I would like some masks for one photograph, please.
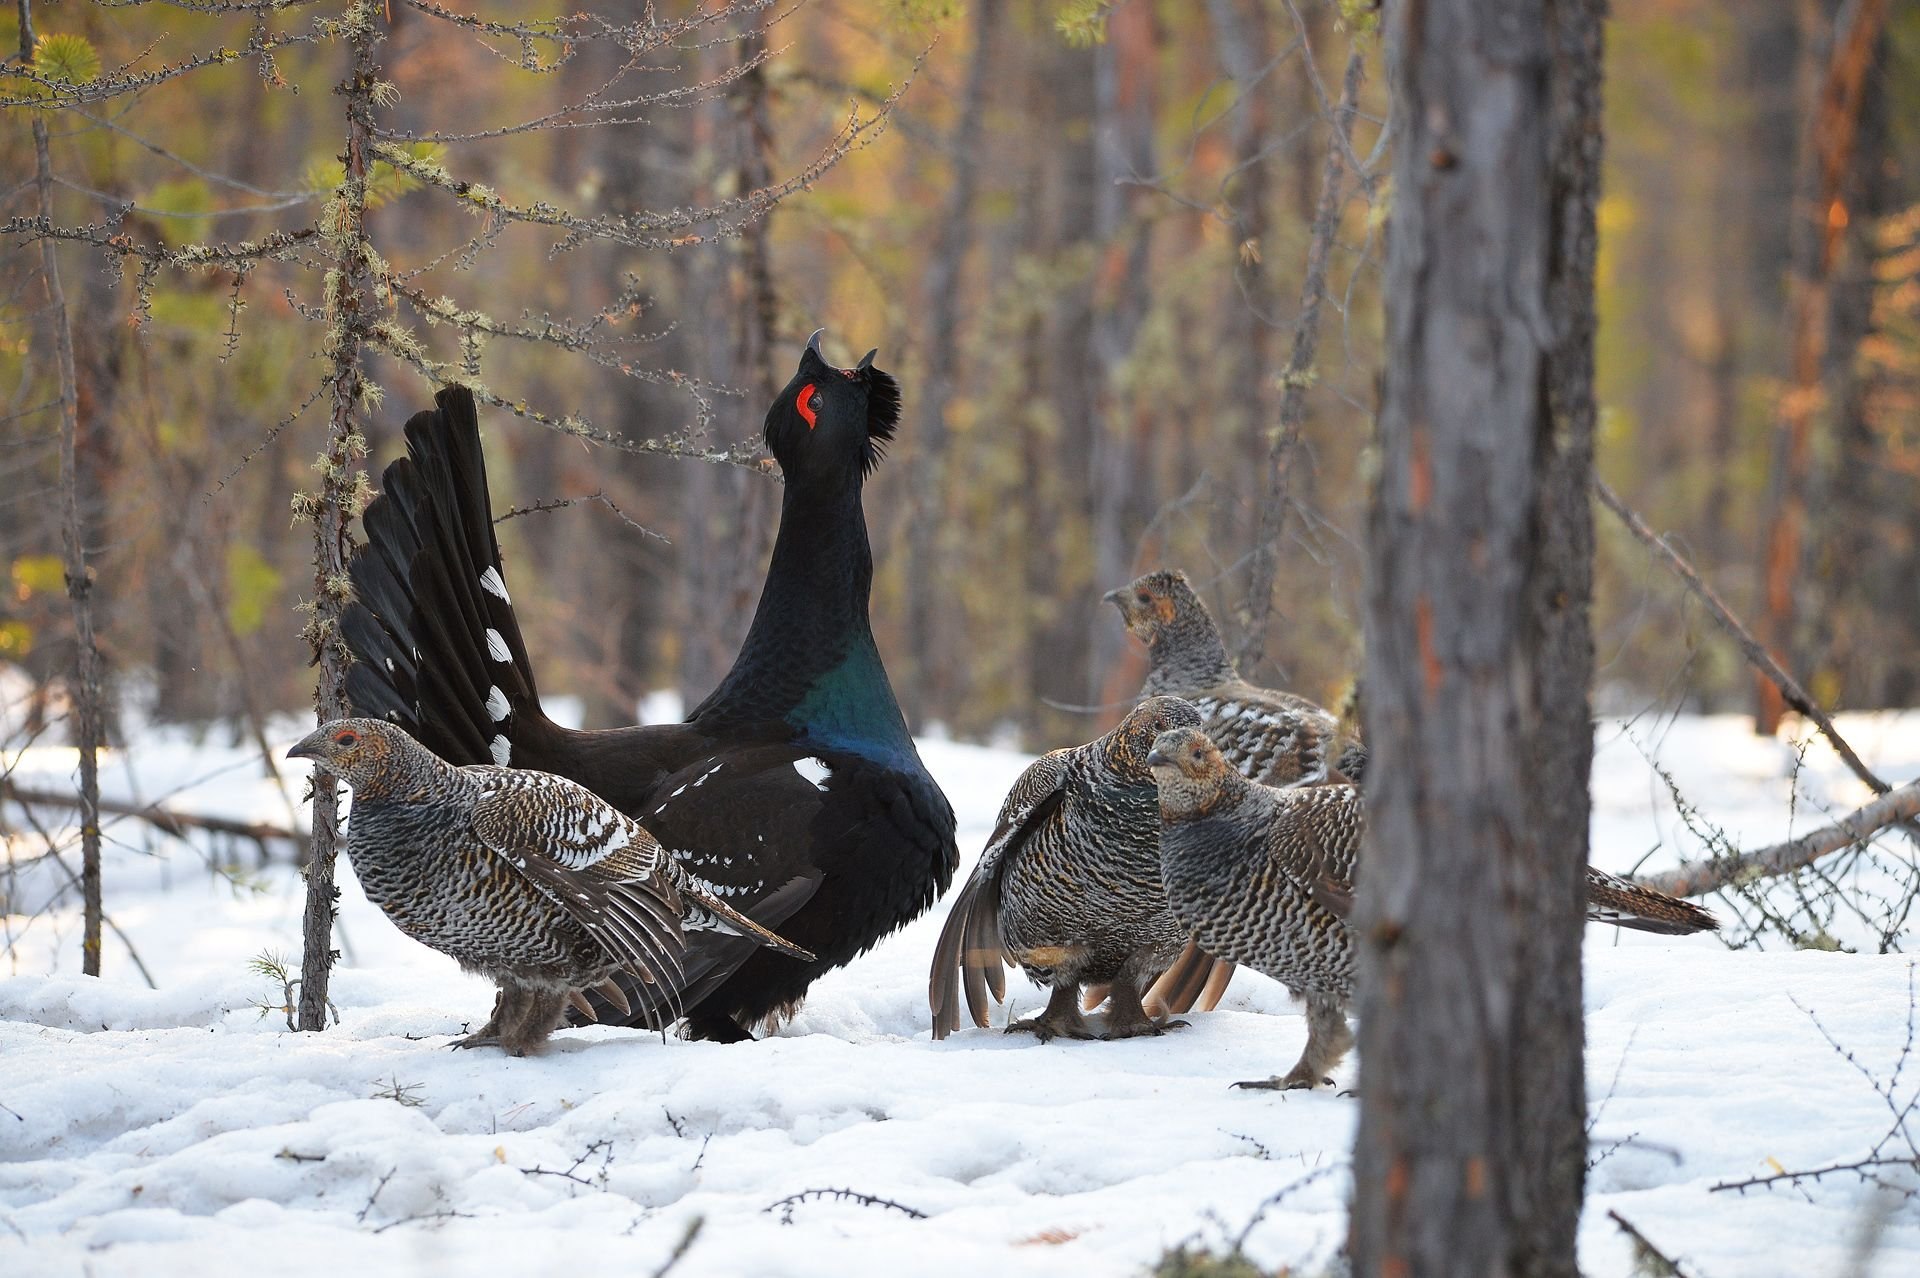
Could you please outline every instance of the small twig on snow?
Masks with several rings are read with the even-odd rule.
[[[830,1200],[854,1202],[859,1205],[877,1207],[897,1211],[913,1219],[927,1219],[927,1213],[893,1200],[871,1195],[848,1188],[817,1188],[804,1190],[771,1203],[762,1210],[767,1213],[779,1212],[781,1225],[793,1225],[793,1212],[797,1206],[810,1201]]]

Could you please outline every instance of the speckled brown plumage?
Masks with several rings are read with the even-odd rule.
[[[1178,728],[1158,737],[1148,758],[1159,789],[1162,825],[1161,860],[1170,909],[1204,949],[1222,958],[1253,967],[1286,984],[1308,1002],[1309,1039],[1300,1059],[1286,1075],[1246,1086],[1289,1088],[1317,1086],[1353,1043],[1344,1010],[1354,988],[1354,948],[1348,922],[1364,828],[1363,797],[1350,784],[1278,788],[1250,782],[1229,764],[1205,732]],[[1713,916],[1695,905],[1588,868],[1589,919],[1635,929],[1674,934],[1717,928]]]
[[[1313,889],[1323,878],[1337,885],[1351,884],[1363,827],[1360,794],[1349,784],[1280,788],[1253,783],[1230,766],[1205,732],[1187,729],[1163,733],[1155,743],[1149,761],[1160,791],[1162,873],[1173,913],[1207,952],[1266,973],[1307,1000],[1310,1039],[1299,1061],[1284,1077],[1244,1086],[1311,1087],[1319,1084],[1352,1045],[1344,1009],[1354,990],[1354,950],[1345,918]]]
[[[1322,783],[1331,779],[1358,782],[1365,763],[1364,747],[1341,731],[1338,717],[1312,701],[1285,692],[1254,686],[1242,678],[1226,648],[1211,614],[1181,571],[1160,569],[1104,596],[1117,607],[1130,633],[1147,645],[1150,665],[1141,695],[1174,695],[1193,702],[1202,715],[1204,728],[1231,764],[1253,780],[1276,786]]]
[[[291,749],[289,757],[310,758],[354,789],[346,849],[361,887],[401,931],[500,985],[492,1019],[454,1046],[498,1045],[516,1056],[539,1048],[562,1019],[569,1001],[625,972],[659,994],[659,1002],[676,1013],[685,978],[682,920],[690,909],[711,912],[728,928],[804,958],[811,958],[733,911],[679,866],[644,828],[577,784],[555,775],[489,765],[457,767],[445,763],[398,727],[372,718],[328,722]]]
[[[1116,729],[1093,742],[1043,755],[1019,778],[1003,804],[994,833],[953,905],[936,947],[929,984],[934,1037],[943,1038],[959,1026],[961,983],[974,1024],[988,1025],[987,992],[1004,999],[1003,963],[1015,963],[1052,993],[1041,1016],[1008,1027],[1050,1037],[1094,1037],[1077,1003],[1083,985],[1109,983],[1113,1002],[1105,1036],[1122,1037],[1161,1029],[1142,1009],[1141,994],[1179,955],[1188,938],[1169,913],[1160,874],[1158,800],[1146,757],[1159,732],[1199,722],[1194,708],[1176,698],[1152,698],[1138,706]]]

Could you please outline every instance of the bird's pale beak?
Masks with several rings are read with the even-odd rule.
[[[1109,603],[1119,608],[1123,607],[1123,590],[1119,589],[1115,589],[1105,593],[1102,597],[1103,602]]]
[[[311,759],[318,760],[324,756],[324,749],[327,738],[323,730],[317,729],[288,749],[286,757],[290,759]]]
[[[1146,757],[1146,763],[1149,768],[1172,764],[1172,760],[1155,748],[1150,750]]]

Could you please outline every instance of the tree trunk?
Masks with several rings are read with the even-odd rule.
[[[1137,478],[1133,473],[1134,399],[1125,384],[1126,370],[1151,297],[1139,282],[1147,278],[1152,226],[1145,214],[1154,197],[1146,187],[1129,182],[1155,175],[1153,81],[1157,43],[1152,9],[1142,4],[1117,7],[1108,18],[1108,38],[1094,50],[1094,244],[1093,321],[1088,334],[1094,394],[1089,457],[1089,511],[1096,593],[1124,585],[1131,576],[1132,541],[1124,519]],[[1134,691],[1112,685],[1111,676],[1126,636],[1105,608],[1093,608],[1088,606],[1089,701],[1107,705]]]
[[[958,281],[972,241],[974,198],[993,33],[1000,21],[1000,0],[975,0],[971,38],[973,43],[964,92],[951,141],[952,171],[947,200],[924,278],[923,295],[927,321],[917,422],[909,537],[908,619],[914,678],[906,696],[912,723],[918,730],[932,717],[950,717],[953,711],[952,649],[940,636],[952,633],[952,616],[944,626],[937,615],[939,601],[950,597],[950,583],[940,555],[939,531],[945,524],[946,415],[959,363],[961,303]]]
[[[1360,1128],[1357,1140],[1353,1251],[1357,1275],[1573,1275],[1585,1153],[1580,953],[1589,806],[1592,526],[1586,494],[1591,470],[1594,214],[1599,172],[1602,5],[1596,0],[1561,0],[1541,6],[1432,0],[1389,9],[1396,194],[1387,265],[1387,364],[1379,429],[1381,468],[1372,521],[1365,709],[1370,746],[1369,828],[1358,931],[1362,939]]]
[[[82,846],[83,974],[98,977],[101,967],[101,884],[98,755],[105,742],[99,651],[95,639],[92,594],[93,584],[80,501],[82,453],[77,446],[79,431],[79,396],[72,329],[53,237],[40,240],[42,276],[49,326],[54,339],[60,418],[60,502],[64,577],[74,628],[74,661],[69,675],[73,712],[72,739],[78,751],[79,807]],[[54,222],[53,187],[49,132],[44,113],[35,111],[32,119],[39,215],[50,225]],[[18,0],[21,58],[31,64],[35,43],[30,0]]]
[[[733,467],[697,466],[684,482],[681,576],[687,619],[677,678],[687,708],[699,703],[724,676],[752,621],[775,527],[778,489],[761,477]],[[778,315],[770,252],[771,211],[744,226],[736,242],[704,245],[688,266],[693,296],[701,299],[699,368],[710,381],[742,390],[745,396],[718,399],[715,432],[726,443],[753,431],[785,377],[777,376],[783,356],[773,350]],[[725,188],[740,196],[770,185],[771,119],[764,67],[744,73],[726,97],[710,103],[694,116],[695,153],[711,157],[712,169],[695,203],[713,203]],[[733,54],[742,65],[763,51],[770,12],[763,12]],[[715,79],[728,71],[723,50],[715,48],[704,76]]]
[[[1218,216],[1227,221],[1225,286],[1221,303],[1221,355],[1226,388],[1217,410],[1234,465],[1227,494],[1213,505],[1209,536],[1217,552],[1227,557],[1253,542],[1261,491],[1257,480],[1267,454],[1275,297],[1267,221],[1271,189],[1269,160],[1261,152],[1271,145],[1275,114],[1270,106],[1289,81],[1303,79],[1292,62],[1281,68],[1269,67],[1271,37],[1264,4],[1245,0],[1207,0],[1206,13],[1217,60],[1234,85],[1235,99],[1230,120],[1229,145],[1238,173],[1222,188]]]
[[[321,220],[337,265],[329,277],[325,309],[331,390],[330,432],[321,464],[321,489],[309,510],[315,525],[313,618],[304,634],[312,647],[318,674],[314,696],[317,719],[322,723],[351,714],[344,684],[351,659],[339,623],[350,594],[346,571],[350,550],[349,521],[358,514],[366,443],[354,423],[365,389],[363,362],[365,342],[378,305],[370,259],[374,256],[365,221],[374,86],[379,72],[374,59],[383,34],[375,9],[357,4],[342,21],[352,60],[348,78],[335,89],[345,100],[344,181]],[[298,1025],[303,1032],[324,1030],[333,959],[332,934],[338,896],[334,876],[338,844],[339,789],[331,775],[317,769],[313,772],[313,839],[307,872]]]
[[[1815,423],[1821,415],[1826,380],[1830,294],[1848,220],[1845,197],[1858,135],[1867,77],[1886,17],[1886,0],[1866,0],[1840,6],[1833,29],[1817,42],[1805,26],[1818,22],[1814,0],[1803,5],[1802,50],[1805,120],[1791,238],[1786,348],[1788,375],[1777,412],[1762,561],[1764,605],[1760,621],[1761,640],[1791,667],[1805,668],[1797,655],[1808,499]],[[1785,708],[1773,683],[1756,678],[1755,732],[1771,736]]]
[[[1289,509],[1293,502],[1292,479],[1306,413],[1306,394],[1315,370],[1322,304],[1332,249],[1345,203],[1345,169],[1364,70],[1364,50],[1356,45],[1349,54],[1342,80],[1341,98],[1335,108],[1305,262],[1301,299],[1288,362],[1280,372],[1281,396],[1277,424],[1258,473],[1264,476],[1264,492],[1253,542],[1246,608],[1246,628],[1235,657],[1241,670],[1250,674],[1263,659],[1278,567]]]

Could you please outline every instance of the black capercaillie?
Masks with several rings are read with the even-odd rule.
[[[488,765],[450,766],[395,725],[373,719],[339,719],[323,725],[288,751],[334,774],[354,791],[345,848],[362,889],[402,932],[499,984],[494,1013],[484,1027],[454,1044],[457,1048],[496,1044],[515,1056],[539,1049],[562,1020],[569,1002],[622,974],[650,993],[641,1022],[662,1029],[676,1015],[685,980],[683,921],[690,913],[751,943],[769,945],[803,960],[813,957],[746,919],[682,869],[645,829],[582,787],[552,774]]]
[[[1090,743],[1045,754],[1024,772],[1007,796],[992,835],[967,882],[957,894],[935,949],[929,985],[934,1038],[943,1038],[959,1026],[961,985],[975,1025],[988,1025],[988,990],[997,1001],[1005,997],[1003,963],[1017,964],[1051,995],[1042,1014],[1007,1027],[1041,1037],[1097,1038],[1079,1007],[1080,990],[1089,983],[1108,984],[1112,1006],[1103,1036],[1117,1038],[1160,1032],[1166,1025],[1149,1017],[1141,1005],[1143,992],[1179,955],[1188,937],[1168,911],[1160,868],[1158,796],[1145,759],[1155,738],[1168,728],[1199,723],[1199,714],[1183,700],[1166,697],[1145,700],[1110,732]]]
[[[365,516],[367,544],[350,565],[356,600],[342,620],[351,651],[348,696],[358,712],[402,725],[448,762],[513,764],[569,777],[644,824],[693,872],[723,890],[737,909],[818,956],[804,962],[707,929],[688,938],[685,1031],[695,1037],[733,1041],[798,1006],[811,982],[925,910],[950,882],[957,860],[952,809],[917,754],[879,655],[867,614],[874,562],[862,508],[862,489],[898,423],[899,387],[867,357],[848,370],[825,362],[816,336],[765,417],[765,439],[785,478],[778,539],[751,629],[729,674],[684,722],[585,732],[561,728],[543,714],[491,522],[490,499],[473,397],[451,386],[406,426],[409,456],[391,463]],[[618,976],[635,1008],[627,1014],[589,994],[601,1018],[642,1023],[661,1014],[650,991]]]
[[[1320,1084],[1353,1044],[1344,1009],[1353,993],[1355,951],[1348,920],[1364,829],[1363,796],[1350,784],[1279,788],[1251,782],[1228,763],[1205,731],[1175,728],[1156,739],[1148,759],[1160,792],[1162,869],[1171,911],[1208,952],[1272,976],[1306,999],[1309,1039],[1300,1059],[1287,1074],[1241,1087],[1310,1088]],[[1637,930],[1678,934],[1718,928],[1712,915],[1698,906],[1588,868],[1588,919]]]
[[[1148,646],[1149,670],[1140,695],[1175,695],[1193,702],[1203,715],[1204,726],[1230,763],[1252,779],[1270,785],[1316,784],[1332,779],[1359,783],[1365,764],[1365,747],[1342,730],[1338,717],[1314,702],[1286,692],[1258,687],[1242,678],[1207,607],[1181,571],[1159,569],[1103,596],[1119,610],[1128,631]]]

